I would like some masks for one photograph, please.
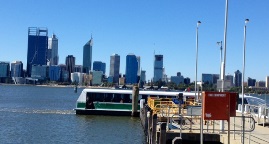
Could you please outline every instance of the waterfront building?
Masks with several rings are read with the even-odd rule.
[[[138,64],[137,57],[133,54],[128,54],[126,57],[126,64],[125,75],[126,81],[125,79],[126,84],[132,84],[137,83],[137,78]]]
[[[235,85],[233,83],[234,79],[233,81],[234,77],[231,75],[226,75],[225,78],[225,80],[229,81],[231,83],[229,85],[231,86]]]
[[[104,75],[106,71],[106,63],[99,61],[94,61],[93,64],[93,70],[96,71],[102,71]]]
[[[107,79],[108,84],[109,83],[113,83],[114,78],[112,77],[114,76],[109,76]]]
[[[92,85],[101,85],[102,83],[103,76],[103,72],[101,71],[92,71]]]
[[[66,63],[65,61],[66,67],[66,69],[68,73],[69,81],[71,81],[71,73],[75,72],[74,71],[75,65],[75,57],[72,55],[68,55],[66,58]]]
[[[82,65],[75,65],[74,70],[74,72],[78,72],[82,73]]]
[[[61,67],[58,65],[53,65],[49,66],[49,75],[50,81],[60,81],[61,77]]]
[[[47,59],[48,41],[48,32],[47,28],[29,27],[28,30],[28,40],[27,59],[27,76],[30,77],[31,77],[31,71],[32,65],[46,65],[47,63]]]
[[[202,77],[202,82],[205,84],[213,84],[213,74],[204,74],[203,72]]]
[[[255,86],[256,80],[257,79],[253,79],[249,77],[248,76],[247,85],[248,86]]]
[[[11,77],[23,77],[23,63],[20,61],[15,61],[11,63]]]
[[[125,85],[125,77],[120,77],[119,80],[119,85]]]
[[[47,80],[48,76],[49,67],[46,65],[32,65],[31,78],[42,80]]]
[[[217,84],[217,80],[218,81],[220,77],[219,74],[212,74],[213,78],[213,84]]]
[[[92,62],[92,53],[93,39],[91,35],[91,39],[83,46],[83,73],[89,74],[90,70],[91,70]]]
[[[265,81],[257,81],[255,85],[255,87],[265,87]]]
[[[60,66],[60,72],[61,70],[60,74],[61,76],[60,77],[60,81],[63,82],[67,82],[69,79],[69,72],[67,70],[67,66],[63,64],[58,65]]]
[[[141,75],[140,66],[141,57],[139,56],[135,57],[137,58],[138,66],[137,76],[140,76]]]
[[[237,87],[243,86],[242,85],[242,73],[238,70],[234,72],[234,86]]]
[[[48,66],[49,65],[58,65],[59,58],[58,53],[58,39],[54,33],[52,36],[53,37],[48,38],[48,52],[47,54],[49,62]]]
[[[71,82],[79,85],[82,85],[84,81],[83,82],[84,74],[85,73],[75,72],[73,73],[71,73]]]
[[[171,76],[170,81],[176,84],[177,85],[181,84],[179,83],[184,83],[184,77],[182,76]]]
[[[0,61],[0,78],[5,78],[10,77],[9,72],[10,74],[10,63],[8,62]]]
[[[141,74],[140,78],[141,82],[146,83],[146,71],[145,70],[141,70]]]
[[[266,76],[266,88],[269,88],[269,76]]]
[[[163,80],[163,55],[153,55],[155,56],[154,63],[154,73],[153,82],[156,82],[160,80]]]
[[[190,78],[186,77],[188,78],[184,78],[184,83],[186,84],[190,84]]]
[[[110,56],[110,70],[109,77],[113,77],[113,81],[111,82],[115,83],[119,83],[119,79],[120,63],[120,55],[116,54],[114,54]]]

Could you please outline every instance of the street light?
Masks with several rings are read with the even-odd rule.
[[[246,26],[249,21],[249,19],[245,19],[244,32],[244,39],[243,54],[243,65],[242,80],[242,105],[241,109],[243,121],[242,124],[243,129],[242,132],[242,143],[244,143],[244,127],[245,123],[244,116],[244,82],[245,66],[245,58],[246,42]]]
[[[199,21],[197,22],[196,33],[196,62],[195,77],[195,97],[196,101],[198,101],[197,90],[197,71],[198,57],[198,30],[199,26],[201,23],[201,21]]]
[[[221,74],[222,60],[222,41],[216,43],[218,44],[216,45],[220,46],[220,72],[219,79],[221,79]]]

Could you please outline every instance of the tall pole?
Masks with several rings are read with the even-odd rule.
[[[242,143],[244,144],[244,125],[245,121],[244,116],[244,82],[245,66],[245,58],[246,42],[246,25],[249,21],[249,19],[245,19],[244,32],[244,39],[243,54],[243,65],[242,80],[242,108],[241,106],[242,118],[243,118],[242,123],[243,130],[242,131]]]
[[[222,64],[222,58],[223,60],[222,55],[222,41],[218,42],[217,41],[217,45],[220,45],[220,72],[219,76],[220,78],[218,79],[222,79],[221,78]]]
[[[197,72],[198,58],[198,31],[199,25],[202,23],[199,21],[197,22],[196,33],[196,61],[195,76],[195,95],[196,103],[198,101],[197,90]]]
[[[226,59],[226,44],[227,30],[228,14],[228,0],[226,0],[225,20],[224,33],[224,53],[223,64],[221,80],[222,80],[222,92],[224,92],[225,76]],[[224,133],[224,121],[222,120],[220,120],[220,132],[223,133]]]

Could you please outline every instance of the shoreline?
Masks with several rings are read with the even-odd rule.
[[[14,84],[0,83],[0,85],[6,85],[21,86],[32,86],[47,87],[75,87],[75,85],[60,85],[56,84],[44,85],[39,85],[25,84]],[[85,88],[88,86],[76,86],[79,88]]]

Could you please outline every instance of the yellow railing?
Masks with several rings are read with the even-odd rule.
[[[154,111],[152,112],[159,114],[157,113],[162,113],[164,115],[174,114],[178,114],[179,109],[177,105],[173,102],[171,98],[162,98],[148,97],[148,106]]]

